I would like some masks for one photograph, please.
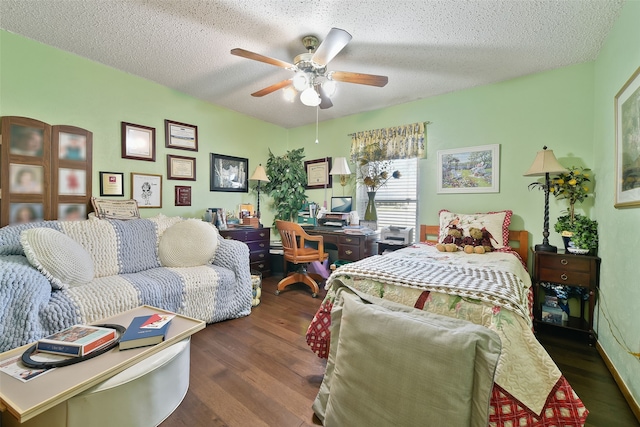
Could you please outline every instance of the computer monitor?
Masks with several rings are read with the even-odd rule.
[[[352,211],[352,196],[347,196],[345,197],[331,197],[331,213],[348,213]]]

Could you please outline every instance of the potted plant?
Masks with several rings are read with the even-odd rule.
[[[291,150],[282,156],[276,157],[269,149],[269,157],[266,166],[267,174],[270,180],[265,186],[265,190],[273,199],[273,205],[276,212],[274,220],[274,225],[276,220],[294,221],[297,217],[298,213],[307,197],[305,193],[306,173],[303,161],[304,156],[304,148]]]
[[[561,233],[566,230],[570,230],[572,234],[566,247],[569,252],[578,253],[590,253],[594,254],[597,252],[598,242],[597,221],[591,219],[583,215],[575,214],[572,223],[569,215],[565,215],[558,218],[558,222],[554,226],[555,231]]]
[[[567,173],[560,174],[551,180],[550,185],[549,192],[554,195],[557,199],[566,199],[569,203],[569,208],[566,215],[559,217],[554,229],[561,234],[565,243],[565,249],[568,248],[568,244],[574,232],[576,219],[575,208],[575,204],[583,202],[589,195],[590,187],[586,184],[590,182],[590,169],[580,167],[572,166]]]

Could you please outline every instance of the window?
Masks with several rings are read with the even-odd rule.
[[[417,197],[418,191],[418,158],[411,159],[399,159],[393,161],[392,170],[399,170],[402,176],[398,179],[389,179],[386,184],[377,191],[376,196],[377,224],[379,229],[387,226],[414,227],[414,240],[417,235],[418,203]],[[357,191],[357,208],[360,218],[363,219],[368,199],[365,187],[360,185]]]

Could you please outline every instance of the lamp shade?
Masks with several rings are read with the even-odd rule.
[[[260,164],[255,170],[251,177],[248,179],[253,180],[265,182],[270,182],[269,178],[267,177],[266,172],[263,166]]]
[[[525,176],[542,176],[548,173],[552,174],[555,173],[565,173],[569,171],[558,162],[552,150],[547,150],[547,146],[544,146],[542,151],[539,151],[536,156],[532,165],[524,175]]]
[[[333,165],[331,171],[328,173],[331,175],[350,175],[351,173],[347,161],[345,157],[337,157],[333,159]]]

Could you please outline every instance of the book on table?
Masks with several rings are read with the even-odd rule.
[[[116,339],[116,331],[110,328],[106,328],[88,325],[75,325],[57,333],[53,334],[38,341],[35,348],[39,351],[78,357],[83,356],[112,342]]]
[[[171,321],[174,315],[156,314],[140,316],[134,318],[120,339],[119,344],[119,349],[123,350],[153,345],[160,343],[164,340]]]

